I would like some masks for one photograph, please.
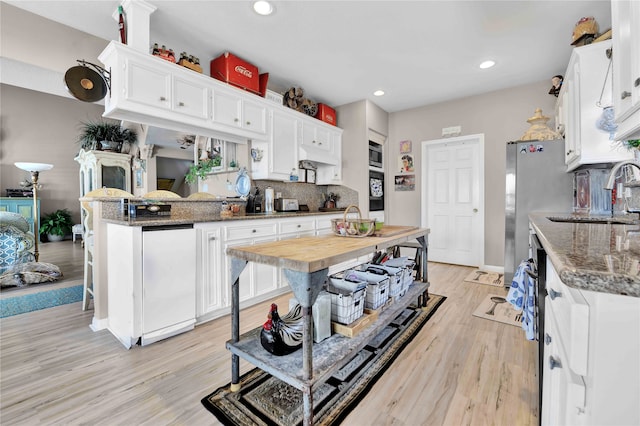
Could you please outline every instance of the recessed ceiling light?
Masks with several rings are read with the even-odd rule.
[[[375,90],[377,91],[373,92],[374,96],[382,96],[386,93],[382,90]]]
[[[482,69],[485,69],[493,67],[495,65],[495,61],[489,60],[483,62],[478,66]]]
[[[261,0],[254,2],[253,7],[254,11],[259,14],[262,15],[266,16],[272,14],[274,10],[273,6],[268,1],[264,0]]]

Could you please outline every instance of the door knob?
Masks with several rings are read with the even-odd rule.
[[[473,210],[474,213],[477,213],[478,211],[477,207],[476,209],[475,207]]]

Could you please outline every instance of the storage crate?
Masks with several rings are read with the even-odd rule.
[[[390,280],[389,289],[390,297],[396,296],[402,293],[403,295],[403,290],[407,290],[403,285],[403,277],[404,273],[403,268],[393,267],[384,265],[374,264],[365,264],[363,266],[366,271],[379,274],[384,274],[388,275]]]
[[[214,78],[251,92],[260,96],[260,89],[258,69],[257,67],[228,52],[226,52],[221,55],[210,62],[210,76]]]
[[[332,321],[344,324],[349,324],[362,316],[364,311],[366,288],[363,288],[354,292],[351,292],[329,285],[327,289],[331,296],[331,317]]]
[[[327,105],[326,104],[318,103],[317,106],[317,111],[314,117],[327,123],[335,126],[337,125],[336,114],[335,110]]]
[[[411,285],[415,278],[415,262],[407,257],[399,257],[395,258],[391,258],[382,264],[386,266],[398,267],[402,268],[403,272],[401,279],[403,285],[407,287]]]

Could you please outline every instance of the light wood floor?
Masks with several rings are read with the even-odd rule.
[[[0,425],[68,424],[111,425],[214,425],[219,423],[200,403],[201,398],[230,381],[230,355],[223,345],[231,333],[228,316],[199,326],[195,330],[145,347],[135,347],[128,351],[106,330],[94,332],[89,329],[92,312],[82,312],[79,302],[7,318],[0,319]],[[537,425],[537,388],[535,374],[535,344],[526,340],[520,328],[473,317],[472,312],[486,294],[505,294],[503,289],[462,282],[472,268],[429,263],[431,292],[447,296],[446,301],[343,424],[350,425]],[[269,308],[266,303],[241,312],[241,332],[263,323]],[[241,361],[241,374],[253,367]],[[277,300],[286,306],[289,295]]]

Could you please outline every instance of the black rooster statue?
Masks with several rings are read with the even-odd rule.
[[[297,350],[302,346],[303,332],[303,324],[302,307],[298,304],[285,315],[281,318],[278,313],[276,304],[271,304],[271,308],[268,315],[268,319],[264,324],[260,334],[260,340],[263,347],[269,352],[277,356],[287,355]]]

